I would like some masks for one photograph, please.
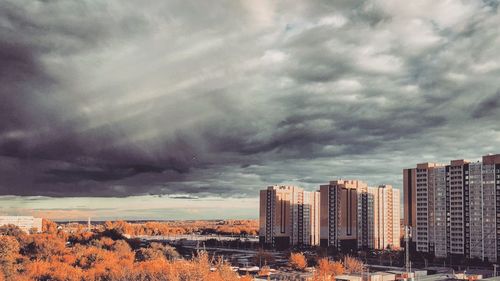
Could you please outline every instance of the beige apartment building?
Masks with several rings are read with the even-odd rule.
[[[320,244],[324,247],[331,247],[343,251],[365,248],[377,249],[400,248],[400,192],[389,185],[382,185],[378,187],[369,187],[366,183],[356,180],[335,180],[326,185],[320,185]]]
[[[259,239],[261,243],[282,249],[297,245],[309,245],[311,246],[319,244],[319,192],[314,192],[304,191],[302,188],[293,186],[270,186],[265,190],[261,190],[260,194]]]
[[[27,233],[34,232],[41,232],[42,230],[42,218],[36,218],[32,216],[0,216],[0,226],[9,225],[14,225],[18,227],[22,230]]]
[[[368,245],[369,248],[378,249],[400,249],[400,190],[394,188],[390,185],[381,185],[377,187],[368,187],[368,193],[373,195],[373,232],[374,230],[373,239],[373,244]]]
[[[444,257],[453,256],[461,258],[475,258],[497,262],[500,251],[497,235],[500,231],[500,211],[496,211],[500,203],[500,154],[482,156],[482,161],[472,162],[461,160],[453,160],[448,164],[425,163],[417,164],[416,168],[403,169],[404,193],[404,224],[412,227],[412,241],[416,246],[418,252],[433,254],[437,257]]]

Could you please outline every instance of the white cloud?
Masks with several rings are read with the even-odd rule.
[[[449,80],[457,82],[461,82],[467,79],[467,76],[465,74],[461,73],[450,72],[452,73],[447,73],[446,76]]]
[[[362,70],[382,74],[395,74],[403,72],[404,62],[399,57],[389,54],[381,54],[375,53],[371,47],[359,49],[355,56],[356,63]]]
[[[471,69],[475,72],[481,74],[487,73],[493,71],[500,69],[500,64],[496,61],[486,61],[488,62],[479,63],[471,65]]]
[[[337,28],[344,26],[347,22],[347,19],[343,16],[338,14],[336,15],[331,15],[324,17],[320,18],[317,25],[320,26],[331,26]]]
[[[281,51],[277,50],[266,50],[264,54],[261,58],[261,61],[265,64],[269,64],[280,63],[284,61],[288,58],[288,55]]]

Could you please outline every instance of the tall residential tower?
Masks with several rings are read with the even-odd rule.
[[[500,242],[497,236],[500,231],[500,154],[482,156],[482,162],[470,162],[463,160],[452,160],[448,165],[432,163],[417,164],[416,168],[404,169],[403,173],[404,189],[404,224],[412,227],[412,238],[418,252],[427,253],[440,257],[478,258],[483,260],[496,261],[500,259]]]
[[[287,248],[294,245],[319,245],[319,192],[311,192],[305,191],[301,188],[293,186],[271,186],[264,190],[260,190],[260,215],[259,219],[260,225],[259,232],[260,238],[260,242],[278,248]]]
[[[369,187],[366,183],[356,180],[337,180],[320,186],[320,244],[325,247],[331,247],[343,251],[362,248],[381,249],[392,248],[396,249],[400,247],[400,195],[398,190],[389,185],[382,185],[378,187]]]

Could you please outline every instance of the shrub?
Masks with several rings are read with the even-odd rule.
[[[290,256],[289,261],[289,265],[294,269],[304,271],[307,266],[307,262],[306,258],[303,253],[292,253]]]

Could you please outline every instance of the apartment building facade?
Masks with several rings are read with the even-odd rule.
[[[41,232],[42,230],[42,218],[36,218],[32,216],[0,216],[0,226],[9,225],[14,225],[18,227],[22,230],[27,233],[34,232]]]
[[[384,185],[377,187],[369,187],[366,183],[356,180],[337,180],[320,186],[320,244],[324,247],[331,247],[343,251],[366,248],[375,249],[400,248],[400,195],[398,190],[389,185]]]
[[[304,191],[302,188],[293,186],[270,186],[266,189],[260,191],[259,239],[261,243],[278,248],[287,248],[291,246],[300,245],[314,246],[319,244],[319,192],[314,192]]]
[[[381,185],[377,187],[368,187],[368,193],[373,195],[373,229],[373,244],[368,245],[369,248],[382,250],[390,248],[393,249],[400,249],[400,226],[400,190],[394,188],[390,185]]]
[[[454,256],[466,258],[475,258],[492,261],[497,261],[500,253],[500,244],[497,240],[497,235],[500,231],[500,216],[497,220],[497,215],[500,215],[500,154],[483,156],[481,162],[470,162],[463,160],[452,160],[449,164],[423,163],[419,164],[414,168],[403,170],[404,210],[404,224],[412,227],[412,238],[418,252],[433,254],[437,257],[443,257]]]

